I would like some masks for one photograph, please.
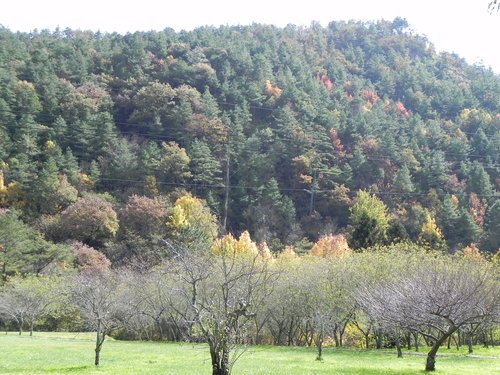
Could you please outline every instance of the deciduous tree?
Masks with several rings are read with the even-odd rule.
[[[450,336],[467,324],[474,324],[498,319],[500,300],[497,270],[482,262],[475,262],[462,258],[441,257],[423,253],[415,255],[403,263],[393,262],[391,268],[391,277],[383,279],[374,279],[360,288],[358,302],[369,315],[389,324],[395,325],[399,328],[418,332],[431,340],[432,345],[427,357],[425,371],[434,371],[437,352]],[[409,268],[410,272],[401,272],[400,265]]]
[[[89,196],[80,199],[61,213],[60,222],[61,230],[63,238],[79,240],[91,246],[101,246],[105,241],[114,237],[118,231],[119,225],[118,217],[111,204],[107,201],[97,196]]]
[[[94,363],[97,367],[100,362],[100,355],[102,347],[106,337],[114,330],[123,326],[127,319],[130,312],[127,308],[127,300],[122,289],[116,274],[111,271],[106,271],[88,270],[74,277],[72,289],[72,297],[75,304],[79,307],[89,329],[96,332],[95,358]]]

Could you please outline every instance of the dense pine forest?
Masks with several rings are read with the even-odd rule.
[[[68,29],[19,33],[0,28],[0,257],[3,277],[19,273],[37,273],[61,263],[77,267],[88,263],[115,266],[140,262],[142,266],[158,264],[169,252],[170,241],[188,246],[201,239],[209,243],[226,232],[238,237],[247,230],[253,242],[273,253],[288,251],[307,253],[320,238],[336,242],[337,246],[358,249],[406,241],[452,253],[466,248],[496,253],[500,245],[500,76],[481,66],[471,66],[455,54],[436,52],[431,41],[412,32],[405,20],[398,18],[391,22],[332,22],[326,28],[314,23],[309,27],[256,25],[212,28],[202,27],[189,32],[168,30],[121,35]]]

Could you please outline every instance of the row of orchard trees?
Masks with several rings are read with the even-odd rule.
[[[341,345],[346,332],[356,327],[368,344],[375,337],[378,347],[383,337],[394,342],[398,349],[407,338],[424,339],[430,348],[425,369],[434,371],[436,354],[440,346],[456,335],[466,337],[469,345],[480,332],[491,332],[500,319],[500,296],[498,262],[484,259],[479,253],[469,249],[451,256],[408,245],[400,245],[356,253],[351,252],[341,236],[327,236],[315,245],[307,256],[297,256],[291,248],[274,257],[265,246],[257,246],[245,232],[239,239],[227,235],[216,241],[210,250],[194,240],[189,248],[165,240],[171,256],[159,266],[148,270],[131,268],[116,270],[105,268],[86,268],[77,274],[62,276],[12,277],[2,288],[0,294],[0,313],[5,324],[17,324],[20,334],[25,324],[32,328],[42,318],[56,320],[80,320],[85,328],[96,332],[95,364],[99,365],[99,355],[106,336],[113,333],[147,339],[153,338],[205,342],[209,347],[214,375],[229,374],[232,366],[246,344],[270,343],[280,345],[315,345],[321,360],[323,344],[331,340]]]

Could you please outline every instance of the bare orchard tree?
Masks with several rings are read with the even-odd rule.
[[[170,269],[168,261],[163,266],[142,272],[128,270],[120,273],[120,278],[128,291],[127,296],[131,310],[131,320],[127,326],[127,330],[136,325],[150,339],[155,338],[161,340],[165,339],[178,341],[184,338],[184,325],[182,321],[182,315],[176,312],[179,310],[185,310],[186,303],[182,298],[178,298],[178,279],[177,281],[175,275]]]
[[[303,304],[306,310],[306,316],[307,322],[311,328],[311,337],[318,351],[317,360],[322,360],[322,355],[323,343],[328,337],[332,337],[337,333],[337,341],[342,339],[338,337],[343,334],[343,328],[350,319],[354,311],[354,303],[350,296],[349,292],[352,285],[352,275],[349,259],[344,259],[333,257],[324,258],[314,257],[310,257],[302,262],[303,271],[299,278],[303,280],[300,284],[304,289],[302,292],[303,300]]]
[[[375,330],[376,324],[371,317],[364,313],[361,309],[357,308],[354,314],[351,319],[352,324],[360,331],[364,338],[365,342],[365,348],[369,350],[370,342],[370,336]]]
[[[437,351],[450,336],[467,325],[481,324],[498,319],[499,314],[500,292],[498,269],[483,261],[475,261],[464,258],[429,254],[415,254],[413,255],[399,255],[399,259],[393,255],[393,264],[402,264],[406,271],[400,267],[392,267],[391,272],[396,276],[373,280],[359,288],[358,302],[369,316],[393,326],[412,332],[418,332],[429,340],[433,345],[427,355],[425,371],[434,371]]]
[[[188,250],[180,250],[177,253],[175,261],[177,265],[176,271],[184,283],[179,292],[189,303],[189,309],[183,312],[187,323],[193,323],[197,329],[191,331],[193,338],[197,335],[209,345],[213,375],[227,375],[231,373],[231,368],[242,353],[236,350],[240,344],[246,341],[246,329],[252,325],[252,320],[256,313],[254,306],[260,306],[260,300],[265,298],[271,288],[274,275],[269,269],[268,261],[259,255],[239,254],[235,251],[224,251],[218,255],[206,251]]]
[[[19,294],[17,289],[8,285],[3,287],[0,291],[0,314],[5,322],[15,322],[18,328],[19,335],[21,335],[26,321],[29,307],[29,301],[25,300],[22,294]]]
[[[351,291],[356,289],[357,282],[352,261],[352,257],[342,258],[331,257],[325,259],[327,270],[326,274],[327,278],[327,292],[332,305],[331,314],[335,324],[333,333],[336,345],[341,347],[343,344],[343,336],[347,327],[353,316],[357,307],[354,300],[351,295]]]
[[[279,276],[273,284],[273,292],[269,295],[264,303],[259,315],[262,318],[266,317],[265,327],[272,340],[274,345],[292,345],[297,344],[296,339],[300,326],[303,322],[305,317],[305,308],[301,294],[305,288],[301,288],[302,280],[299,275],[302,269],[298,259],[293,259],[285,260],[281,259],[273,266],[279,270]]]
[[[95,365],[98,366],[100,361],[100,353],[105,339],[112,331],[121,327],[126,323],[130,312],[127,301],[125,291],[121,287],[117,275],[111,271],[102,271],[92,270],[75,276],[73,286],[72,295],[75,305],[79,307],[89,329],[96,332],[95,359]]]
[[[0,291],[0,315],[4,316],[5,320],[15,322],[21,335],[25,324],[29,326],[30,336],[33,334],[33,328],[36,320],[48,313],[51,306],[59,299],[64,297],[63,289],[59,278],[50,276],[40,276],[30,275],[25,277],[16,276],[9,279]]]

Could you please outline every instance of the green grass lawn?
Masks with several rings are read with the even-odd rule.
[[[0,333],[0,374],[117,374],[124,375],[153,374],[172,375],[195,374],[211,374],[210,361],[207,346],[202,344],[189,344],[116,341],[112,339],[105,341],[101,355],[101,365],[97,369],[93,364],[94,335],[85,333],[34,333],[33,338],[26,335],[18,336],[11,332],[7,335]],[[345,349],[325,349],[323,362],[315,361],[316,351],[312,348],[300,348],[257,346],[248,349],[237,363],[233,371],[235,375],[267,374],[271,375],[355,374],[370,375],[423,374],[425,358],[408,352],[403,359],[397,359],[393,351],[357,351]],[[465,348],[460,352],[443,348],[437,360],[435,373],[454,375],[466,374],[477,375],[500,374],[500,359],[488,358],[472,358],[465,356]],[[478,347],[475,354],[482,356],[500,357],[500,348],[487,349]]]

